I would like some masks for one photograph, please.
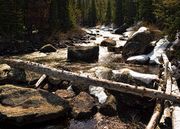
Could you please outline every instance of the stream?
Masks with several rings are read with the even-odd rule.
[[[158,75],[159,73],[159,67],[155,65],[144,65],[130,64],[124,63],[123,59],[122,58],[122,54],[116,54],[113,52],[109,52],[107,47],[99,46],[99,55],[98,62],[93,63],[79,62],[71,62],[67,61],[67,48],[63,48],[57,49],[57,51],[56,52],[46,53],[39,52],[39,51],[27,54],[24,54],[12,56],[8,56],[8,58],[18,59],[36,62],[40,63],[59,69],[61,69],[81,74],[84,73],[88,73],[95,72],[91,69],[102,67],[106,67],[113,70],[120,70],[126,68],[133,70],[137,72],[145,73],[150,74],[154,74]],[[86,40],[90,43],[76,43],[75,46],[89,46],[100,45],[100,44],[104,39],[109,38],[110,38],[116,41],[116,47],[124,46],[129,36],[132,35],[133,31],[131,30],[127,32],[123,35],[112,34],[112,28],[100,27],[102,28],[95,28],[89,29],[83,28],[83,30],[87,32],[87,34],[91,36],[92,34],[97,39],[93,40],[88,39]],[[105,125],[109,124],[106,120],[106,118],[102,118],[98,121],[93,118],[89,120],[79,121],[73,119],[68,121],[62,122],[62,121],[59,123],[63,123],[63,127],[62,126],[62,124],[52,124],[54,123],[58,123],[60,122],[57,120],[52,122],[46,123],[49,125],[45,127],[44,126],[38,125],[38,127],[32,127],[35,129],[60,129],[65,126],[66,128],[73,129],[96,129],[95,125],[99,122],[101,121],[100,125],[103,125],[102,120],[106,121],[104,124]],[[31,80],[33,75],[34,77],[34,73],[29,72],[27,77]],[[41,75],[36,74],[37,78],[41,76]],[[106,126],[101,126],[105,129]],[[124,37],[123,41],[120,39]],[[115,125],[117,124],[117,128],[118,126],[118,121]],[[135,116],[133,117],[137,117],[139,116]],[[138,112],[141,113],[143,112]]]

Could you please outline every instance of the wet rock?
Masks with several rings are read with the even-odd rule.
[[[66,101],[55,95],[51,93],[47,92],[43,90],[38,90],[27,88],[23,88],[15,86],[9,85],[5,85],[0,87],[0,122],[6,123],[6,122],[14,124],[21,126],[27,124],[38,123],[58,118],[59,117],[65,117],[68,113],[69,107]]]
[[[58,50],[53,46],[54,45],[48,44],[46,45],[41,48],[40,49],[39,51],[44,53],[55,52]]]
[[[75,97],[75,93],[73,91],[67,90],[57,90],[55,93],[56,95],[66,100],[68,100],[74,97]]]
[[[112,46],[108,47],[108,52],[114,52],[116,54],[121,54],[123,49],[123,46],[115,47],[116,46]]]
[[[117,112],[116,99],[113,95],[112,95],[108,96],[108,97],[105,103],[101,105],[100,109],[99,110],[100,113],[106,116],[113,116],[117,115]]]
[[[96,37],[91,37],[90,40],[96,40]]]
[[[115,34],[123,34],[126,30],[128,28],[127,24],[123,24],[123,25],[119,27],[119,28],[114,31]]]
[[[70,104],[72,108],[72,114],[74,118],[79,119],[84,119],[89,118],[94,115],[97,111],[97,109],[94,98],[90,96],[90,95],[85,92],[81,92],[79,95],[72,99],[72,102],[71,100]]]
[[[154,48],[151,43],[152,40],[153,42],[153,35],[149,32],[145,32],[147,31],[143,32],[142,32],[134,34],[133,35],[127,42],[124,47],[122,53],[124,59],[128,59],[126,58],[133,56],[146,54],[150,53],[153,49]]]
[[[101,46],[106,46],[104,47],[112,46],[116,46],[116,41],[113,40],[109,38],[108,38],[104,40],[103,40],[100,45]]]
[[[24,82],[26,81],[26,75],[25,70],[22,69],[12,68],[9,66],[5,64],[1,64],[3,65],[0,65],[0,84],[14,83],[12,84]]]
[[[81,61],[90,63],[91,62],[96,62],[98,60],[99,52],[99,46],[87,46],[85,47],[81,46],[77,46],[75,47],[68,47],[68,60],[73,62],[76,61]]]

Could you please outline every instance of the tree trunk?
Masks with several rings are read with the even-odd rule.
[[[128,84],[117,82],[115,82],[103,79],[99,79],[85,76],[81,76],[75,73],[70,72],[53,68],[40,64],[32,62],[19,60],[15,59],[0,59],[0,63],[5,63],[13,67],[20,68],[31,71],[36,72],[41,74],[45,74],[50,77],[53,77],[58,78],[64,80],[69,80],[75,83],[80,84],[87,84],[87,86],[91,85],[104,87],[105,88],[107,89],[119,91],[124,93],[128,93],[144,97],[148,97],[156,99],[156,98],[168,100],[180,103],[180,95],[174,94],[167,94],[161,91],[159,91],[152,89],[146,88],[142,86],[135,86]]]

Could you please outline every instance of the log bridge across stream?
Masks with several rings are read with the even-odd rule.
[[[162,55],[164,67],[163,86],[159,86],[157,90],[143,87],[144,86],[134,86],[129,84],[118,82],[103,79],[99,79],[87,76],[83,76],[76,73],[71,72],[63,70],[57,69],[41,64],[33,62],[14,59],[0,58],[0,63],[8,64],[10,66],[16,68],[24,69],[30,71],[38,73],[43,75],[40,79],[36,84],[36,88],[46,77],[47,76],[54,77],[58,79],[67,80],[74,82],[77,84],[85,84],[89,85],[98,86],[111,90],[113,90],[118,91],[123,93],[127,93],[140,96],[143,97],[148,97],[154,99],[156,99],[156,104],[154,110],[154,112],[146,128],[147,129],[155,129],[157,125],[161,122],[163,123],[165,121],[166,117],[171,117],[172,119],[172,123],[173,129],[180,129],[180,94],[176,81],[172,76],[171,64],[168,59],[168,58],[164,52]],[[168,104],[166,103],[170,103],[170,105]],[[166,90],[161,90],[164,89]]]

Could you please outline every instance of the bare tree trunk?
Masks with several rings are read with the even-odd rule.
[[[81,76],[75,73],[70,72],[53,68],[40,64],[32,62],[19,60],[13,59],[0,59],[0,63],[5,63],[13,67],[20,68],[35,72],[42,74],[46,74],[47,76],[54,77],[64,80],[69,80],[78,84],[87,84],[87,86],[91,85],[104,87],[105,88],[107,89],[119,91],[124,93],[128,93],[144,97],[148,97],[156,99],[156,98],[174,101],[175,102],[180,103],[180,95],[174,94],[167,94],[161,91],[159,91],[152,89],[146,88],[142,86],[135,86],[128,84],[117,82],[115,82],[103,79],[92,78],[85,76]]]

